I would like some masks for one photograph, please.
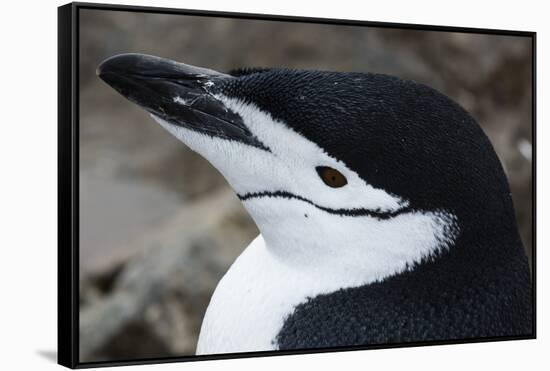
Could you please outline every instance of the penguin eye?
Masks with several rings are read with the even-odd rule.
[[[347,179],[340,172],[335,169],[329,167],[321,166],[316,167],[317,172],[325,184],[330,187],[335,188],[339,188],[345,186],[347,183]]]

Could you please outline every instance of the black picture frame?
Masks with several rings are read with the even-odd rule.
[[[530,339],[536,339],[536,160],[536,32],[475,28],[469,28],[365,21],[238,13],[139,6],[134,6],[75,2],[58,7],[58,363],[69,368],[80,368],[222,359],[297,354],[405,347]],[[533,329],[531,334],[525,336],[436,341],[396,344],[328,348],[311,350],[279,351],[210,355],[95,362],[79,362],[79,243],[79,93],[79,12],[84,9],[88,9],[183,15],[197,15],[213,17],[342,25],[365,27],[394,28],[403,29],[517,36],[531,38],[532,48],[532,102],[533,156],[531,165],[532,177],[532,222],[533,244],[532,261]]]

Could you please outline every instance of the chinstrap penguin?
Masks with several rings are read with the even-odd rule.
[[[284,69],[241,69],[226,74],[147,55],[125,54],[109,58],[98,67],[97,75],[125,97],[147,110],[158,123],[217,168],[235,191],[261,232],[236,260],[216,288],[204,317],[196,354],[208,354],[314,348],[508,336],[526,336],[532,333],[530,271],[516,224],[510,190],[503,170],[490,142],[474,119],[455,102],[425,85],[385,75]]]

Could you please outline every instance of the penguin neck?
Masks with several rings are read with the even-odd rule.
[[[273,259],[289,270],[298,272],[305,277],[317,280],[338,282],[341,288],[364,285],[401,273],[416,264],[448,248],[453,239],[452,216],[437,212],[408,212],[389,219],[383,220],[371,217],[353,217],[330,214],[304,202],[280,198],[258,198],[244,204],[262,234],[266,250]]]
[[[491,218],[466,219],[466,222],[459,223],[460,234],[450,247],[434,258],[417,265],[400,278],[399,285],[412,292],[418,291],[425,294],[440,295],[439,288],[445,285],[447,292],[463,291],[470,287],[475,290],[480,290],[480,286],[497,286],[501,284],[504,277],[524,277],[524,273],[529,271],[527,257],[513,215],[495,215]],[[437,282],[437,285],[427,285],[426,282]]]
[[[510,192],[506,191],[488,193],[485,203],[478,202],[477,205],[483,205],[483,207],[472,205],[465,202],[462,206],[462,210],[457,210],[460,231],[460,237],[456,242],[455,250],[457,254],[463,255],[463,259],[477,263],[469,269],[486,269],[486,265],[504,264],[511,261],[511,257],[521,258],[525,253],[516,220]]]
[[[323,246],[316,241],[308,241],[298,240],[292,236],[278,239],[271,229],[262,228],[261,235],[264,245],[265,253],[269,258],[269,264],[276,263],[286,274],[285,278],[295,281],[297,285],[310,286],[315,282],[314,286],[319,288],[318,292],[312,292],[308,294],[328,293],[339,289],[359,286],[367,284],[383,278],[384,274],[358,261],[351,263],[345,261],[341,262],[335,252],[326,257],[322,254],[308,254],[303,251],[329,250],[328,242]],[[294,249],[304,249],[296,254],[290,250]]]

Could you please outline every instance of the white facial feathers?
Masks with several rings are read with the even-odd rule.
[[[253,105],[219,95],[215,97],[223,102],[227,108],[240,115],[248,128],[257,138],[269,148],[271,152],[264,151],[239,142],[219,138],[215,138],[167,123],[157,119],[162,125],[190,147],[205,157],[225,176],[236,192],[242,195],[249,193],[285,191],[307,199],[323,207],[334,209],[365,209],[383,212],[394,212],[409,205],[407,201],[368,184],[342,162],[330,156],[320,147]],[[316,172],[316,166],[326,166],[336,169],[346,177],[348,184],[341,188],[331,188],[326,186]]]
[[[381,279],[429,256],[434,252],[449,245],[456,236],[456,222],[450,213],[439,210],[422,211],[406,210],[410,202],[370,185],[342,162],[330,156],[315,143],[307,139],[254,105],[220,95],[216,96],[227,108],[240,115],[247,127],[270,151],[265,150],[238,142],[206,135],[156,119],[163,126],[191,148],[210,161],[225,177],[237,193],[242,196],[256,193],[283,192],[297,197],[252,197],[245,200],[244,204],[261,231],[268,246],[273,249],[275,255],[288,260],[290,264],[307,264],[316,262],[328,272],[331,266],[347,269],[357,266],[360,273],[369,272],[369,279]],[[316,166],[330,166],[346,176],[347,184],[340,188],[331,188],[324,183],[317,173]],[[385,219],[367,215],[354,216],[328,211],[365,209],[396,214]]]

